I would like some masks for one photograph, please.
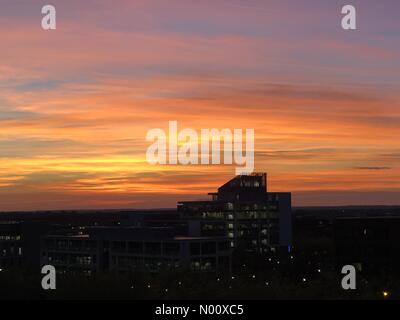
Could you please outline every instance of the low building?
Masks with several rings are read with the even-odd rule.
[[[21,224],[17,222],[0,222],[0,269],[12,268],[16,267],[17,268],[21,267],[23,262],[22,249],[23,244],[22,241],[22,235]]]
[[[51,264],[61,273],[70,273],[79,272],[89,274],[96,272],[115,272],[120,274],[134,272],[159,272],[163,270],[186,269],[193,271],[217,271],[230,269],[231,252],[228,240],[224,237],[200,237],[178,236],[173,228],[150,228],[130,227],[100,228],[88,228],[80,234],[62,235],[48,235],[43,239],[42,254],[42,265]]]
[[[72,272],[77,271],[87,273],[100,272],[116,272],[120,273],[138,271],[156,272],[180,268],[196,271],[217,271],[231,269],[232,253],[244,251],[251,254],[266,254],[290,247],[292,242],[291,193],[267,193],[266,174],[254,174],[243,176],[237,176],[219,188],[217,193],[212,194],[212,201],[179,202],[176,210],[126,211],[124,220],[113,226],[81,226],[77,225],[58,233],[46,235],[42,242],[41,263],[53,265],[64,272]]]
[[[40,255],[41,237],[47,234],[54,226],[45,222],[31,221],[27,222],[21,221],[0,221],[0,269],[19,268],[31,271],[37,271],[40,267]]]

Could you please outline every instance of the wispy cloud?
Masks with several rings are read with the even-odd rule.
[[[366,167],[356,167],[356,169],[363,170],[388,170],[392,169],[390,167],[386,167],[372,166],[368,166]]]
[[[173,206],[177,200],[201,197],[232,176],[234,167],[187,167],[149,166],[145,160],[147,129],[166,128],[169,120],[178,120],[180,128],[254,128],[256,133],[256,169],[270,172],[271,189],[295,192],[297,204],[310,203],[309,193],[313,192],[316,203],[329,203],[328,192],[351,203],[351,192],[375,192],[391,203],[393,197],[384,196],[400,188],[398,139],[400,132],[399,62],[400,46],[392,37],[400,31],[397,16],[399,1],[386,0],[384,9],[377,3],[354,0],[368,19],[360,19],[360,32],[345,35],[338,26],[337,6],[334,2],[296,1],[180,1],[120,1],[113,3],[104,0],[72,1],[53,0],[59,12],[58,29],[54,32],[43,32],[39,24],[41,0],[4,2],[0,13],[2,48],[0,55],[0,209],[17,209],[90,207]],[[362,196],[355,196],[352,203],[358,203]],[[384,11],[386,19],[377,19]]]

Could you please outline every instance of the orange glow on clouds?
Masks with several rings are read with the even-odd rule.
[[[217,1],[211,11],[208,1],[195,5],[180,1],[162,2],[122,1],[113,8],[102,0],[97,8],[84,7],[75,12],[65,3],[55,1],[65,15],[53,33],[36,28],[36,14],[11,19],[6,8],[0,16],[2,47],[0,61],[0,210],[66,209],[71,208],[173,207],[178,200],[202,198],[234,174],[234,166],[151,166],[146,163],[146,132],[153,128],[168,129],[168,121],[178,121],[179,129],[224,128],[255,128],[255,170],[269,172],[269,190],[293,192],[295,205],[384,204],[399,204],[400,178],[400,147],[399,46],[381,35],[379,46],[371,39],[379,35],[361,31],[355,36],[344,36],[335,29],[317,31],[308,24],[321,22],[308,19],[307,7],[297,12],[300,26],[288,25],[291,34],[284,33],[274,25],[277,18],[267,12],[277,12],[293,19],[294,12],[290,5],[269,4],[268,10],[252,10],[264,4],[257,1],[245,8]],[[208,16],[208,21],[200,20],[199,13]],[[389,18],[384,28],[394,28]],[[320,13],[323,17],[328,11],[321,7]]]

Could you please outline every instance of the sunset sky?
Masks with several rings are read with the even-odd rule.
[[[178,200],[202,199],[235,174],[234,166],[151,166],[146,161],[146,132],[153,128],[167,129],[169,120],[178,120],[179,129],[224,128],[255,128],[255,171],[268,172],[269,190],[293,192],[293,205],[400,204],[400,0],[329,1],[325,0],[260,1],[244,0],[170,0],[166,1],[122,0],[115,1],[97,0],[75,1],[0,0],[0,211],[53,209],[174,207]],[[41,27],[41,7],[49,2],[57,8],[57,31],[44,31]],[[357,31],[344,31],[340,24],[342,6],[350,3],[357,8]]]

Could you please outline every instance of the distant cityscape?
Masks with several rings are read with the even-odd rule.
[[[59,275],[93,277],[102,273],[112,277],[129,276],[137,274],[155,275],[165,273],[185,272],[196,276],[200,274],[214,275],[231,279],[248,273],[266,278],[278,270],[285,270],[282,278],[296,278],[301,284],[326,272],[339,273],[342,265],[351,264],[364,276],[395,272],[399,265],[400,207],[349,207],[291,208],[291,193],[276,193],[267,191],[267,173],[256,173],[235,177],[218,188],[217,192],[209,193],[211,200],[178,202],[175,209],[22,212],[4,213],[0,214],[0,273],[15,271],[38,275],[43,265],[53,265]],[[262,282],[269,285],[270,280]]]

